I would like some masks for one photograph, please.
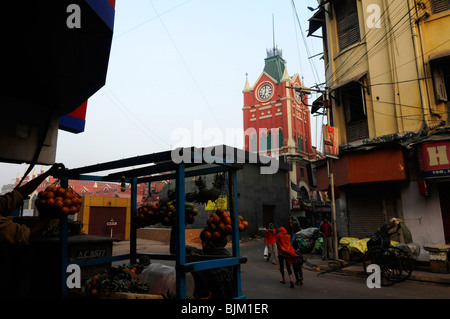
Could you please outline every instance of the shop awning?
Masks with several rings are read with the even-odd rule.
[[[2,51],[1,74],[3,78],[1,89],[4,108],[13,108],[19,105],[44,111],[52,108],[57,116],[67,114],[76,109],[105,84],[112,39],[115,12],[114,7],[114,0],[48,0],[44,1],[8,1],[2,5]],[[69,28],[68,21],[75,17],[79,17],[79,28]],[[80,9],[76,12],[71,10],[73,4]]]
[[[352,82],[358,82],[367,74],[367,70],[347,79],[334,85],[330,88],[330,91],[333,91],[338,89]]]
[[[325,21],[325,14],[324,16],[325,11],[323,7],[322,7],[308,20],[309,22],[309,28],[307,36],[310,36],[320,28],[322,27]]]

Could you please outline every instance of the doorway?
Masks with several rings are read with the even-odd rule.
[[[273,223],[276,228],[277,226],[276,224],[275,226],[274,215],[275,209],[275,205],[263,205],[263,227],[268,227],[269,223]]]

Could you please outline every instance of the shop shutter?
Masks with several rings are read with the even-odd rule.
[[[346,189],[347,210],[347,214],[349,229],[349,236],[360,238],[367,238],[369,235],[374,233],[380,226],[384,224],[383,210],[382,207],[382,192],[379,188],[372,185],[365,185],[364,187],[358,186],[351,186]]]

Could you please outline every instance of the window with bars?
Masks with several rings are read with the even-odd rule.
[[[446,10],[450,9],[450,0],[431,0],[431,4],[432,12],[433,14],[442,12]]]
[[[356,82],[352,82],[340,88],[340,96],[345,116],[347,141],[351,142],[363,139],[369,137],[367,117],[366,113],[364,91],[360,84]]]
[[[339,45],[340,51],[351,45],[360,41],[360,35],[358,13],[356,0],[343,0],[336,3],[335,8],[336,13],[337,33],[339,41]]]

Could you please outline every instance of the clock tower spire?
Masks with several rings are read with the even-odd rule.
[[[275,46],[266,51],[267,56],[264,60],[264,69],[254,84],[250,86],[247,75],[243,92],[244,98],[243,114],[244,126],[244,148],[248,151],[270,156],[283,156],[291,162],[293,168],[290,174],[290,181],[299,187],[303,184],[309,193],[308,183],[304,181],[307,177],[306,168],[307,162],[316,159],[318,155],[311,144],[310,111],[307,105],[307,96],[300,96],[292,87],[302,86],[302,81],[299,74],[289,76],[285,61],[282,56],[282,51]],[[291,189],[291,195],[293,199],[297,198],[297,192]]]

